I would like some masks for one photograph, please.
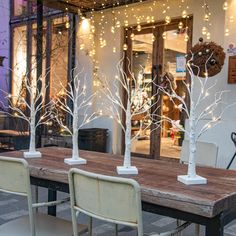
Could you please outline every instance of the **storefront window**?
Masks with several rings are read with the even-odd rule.
[[[27,5],[28,1],[26,0],[14,0],[14,16],[19,16],[28,14],[27,13],[27,9],[28,9]]]
[[[25,87],[24,82],[26,78],[27,74],[27,27],[25,26],[21,26],[19,27],[15,27],[13,31],[13,61],[12,66],[13,64],[12,71],[12,86],[13,104],[17,106],[20,101],[20,96],[25,96],[26,90],[25,92]]]
[[[58,18],[53,20],[52,33],[51,55],[50,62],[50,70],[51,68],[50,75],[50,97],[55,97],[61,94],[64,92],[61,85],[63,85],[65,88],[67,83],[68,69],[68,43],[69,33],[67,25],[68,20],[68,16],[63,18]]]

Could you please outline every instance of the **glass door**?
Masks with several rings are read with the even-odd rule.
[[[127,58],[125,64],[131,64],[131,72],[140,86],[144,86],[149,83],[145,91],[137,98],[137,106],[145,101],[150,100],[151,105],[153,99],[158,100],[159,109],[155,109],[157,114],[166,116],[170,118],[180,125],[184,125],[185,118],[178,107],[178,103],[173,103],[164,95],[158,95],[158,98],[153,96],[156,92],[155,86],[151,85],[150,80],[155,79],[157,84],[164,83],[165,75],[169,75],[172,80],[175,91],[181,96],[185,97],[185,88],[183,83],[188,80],[185,69],[185,55],[188,49],[191,45],[192,19],[191,17],[186,21],[182,23],[182,19],[175,19],[169,25],[162,21],[155,24],[144,26],[139,31],[138,27],[133,27],[127,31],[126,36],[128,49],[126,53]],[[170,123],[162,121],[161,128],[156,129],[151,128],[145,129],[148,125],[150,121],[144,116],[134,116],[132,120],[132,136],[139,132],[138,138],[132,142],[132,151],[134,155],[139,156],[157,159],[161,157],[176,158],[180,158],[181,144],[184,135],[175,127],[172,127]],[[130,73],[126,67],[126,74]],[[143,130],[139,130],[141,124]]]

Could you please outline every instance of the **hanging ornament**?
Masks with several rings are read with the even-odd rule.
[[[125,43],[123,46],[123,50],[126,51],[127,51],[128,47],[129,46]]]
[[[187,54],[187,58],[186,58],[190,65],[192,65],[191,68],[193,72],[196,76],[198,75],[203,78],[207,76],[210,77],[214,76],[219,73],[222,69],[224,64],[225,57],[225,53],[223,48],[219,45],[213,42],[203,42],[203,38],[200,38],[198,43],[190,49],[189,53]],[[193,58],[192,56],[193,53]]]
[[[223,10],[226,10],[224,11],[228,10],[228,4],[226,0],[223,5]]]
[[[164,39],[168,38],[167,37],[167,33],[165,32],[163,32],[162,37]]]
[[[183,22],[179,22],[178,27],[180,29],[184,28],[183,27]]]
[[[141,25],[138,25],[136,29],[137,29],[137,30],[139,33],[142,29]]]
[[[165,21],[168,25],[171,21],[171,17],[170,16],[166,16],[165,19]]]
[[[187,16],[187,11],[185,10],[183,10],[182,14],[182,18],[186,18]]]
[[[205,35],[207,34],[207,28],[204,26],[202,29],[202,34]]]

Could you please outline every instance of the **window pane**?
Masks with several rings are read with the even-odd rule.
[[[68,18],[64,17],[65,18],[61,18],[53,20],[52,33],[51,59],[51,63],[50,82],[50,97],[54,97],[59,95],[62,91],[62,87],[61,84],[65,86],[65,88],[67,83],[68,65],[68,39],[69,33],[67,28],[67,24]]]
[[[15,27],[13,31],[13,55],[12,82],[12,86],[13,104],[15,105],[19,103],[19,97],[21,96],[25,96],[24,82],[27,74],[27,59],[26,61],[27,55],[27,32],[26,34],[27,27],[25,26],[21,26],[19,27]]]
[[[33,24],[32,29],[32,45],[31,64],[31,81],[36,85],[37,67],[37,25],[35,24]],[[46,22],[44,22],[43,27],[43,51],[42,55],[43,61],[42,82],[42,91],[44,95],[45,93],[45,77],[46,59],[46,26],[47,26]]]
[[[14,16],[26,15],[27,13],[27,2],[29,1],[25,0],[14,0]]]

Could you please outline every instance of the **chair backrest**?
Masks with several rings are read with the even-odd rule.
[[[138,227],[139,231],[142,230],[141,202],[140,191],[140,186],[135,180],[123,178],[107,176],[103,175],[96,174],[73,168],[69,173],[69,180],[71,200],[71,206],[76,210],[78,210],[90,216],[100,219],[119,224],[134,226]]]
[[[196,145],[196,164],[201,166],[216,167],[217,162],[218,148],[216,144],[212,143],[198,141]],[[180,161],[184,163],[188,163],[189,155],[189,142],[188,140],[184,140],[182,144],[181,155]]]
[[[16,158],[12,158],[0,156],[0,191],[26,196],[28,201],[28,206],[30,222],[31,231],[32,235],[35,235],[35,226],[33,218],[32,202],[32,198],[30,185],[30,181],[29,168],[27,163],[24,159]]]

